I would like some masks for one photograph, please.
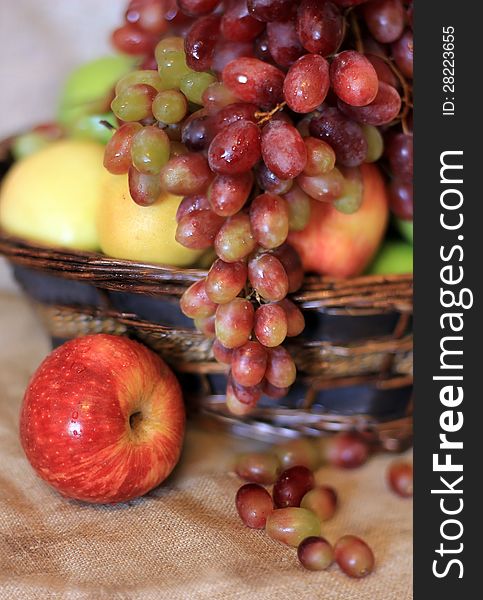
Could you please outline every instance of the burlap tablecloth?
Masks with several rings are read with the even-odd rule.
[[[193,424],[188,431],[183,459],[169,482],[142,499],[113,507],[97,507],[65,500],[35,477],[21,450],[17,432],[19,404],[29,377],[48,350],[48,342],[24,300],[14,296],[0,295],[0,600],[40,598],[93,599],[240,599],[409,600],[412,596],[412,501],[398,499],[385,488],[384,473],[390,458],[383,456],[374,458],[362,470],[344,472],[323,468],[317,474],[318,480],[334,485],[340,493],[341,507],[336,517],[323,527],[323,535],[333,542],[344,532],[363,536],[374,549],[378,566],[372,575],[361,581],[350,580],[334,566],[328,572],[314,573],[303,570],[298,564],[295,551],[271,540],[262,532],[246,529],[238,519],[234,506],[234,497],[240,481],[226,472],[235,451],[253,447],[253,443],[202,430]]]

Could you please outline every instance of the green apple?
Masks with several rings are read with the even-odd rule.
[[[413,244],[413,221],[409,221],[400,219],[395,219],[394,221],[397,229],[404,239],[408,241],[409,243]]]
[[[368,271],[369,274],[404,274],[413,272],[413,249],[411,245],[402,241],[388,240],[383,245]]]
[[[96,141],[105,145],[110,140],[118,124],[116,118],[112,112],[102,114],[84,115],[71,124],[68,130],[71,137]],[[112,127],[107,126],[104,122],[109,123]]]
[[[67,127],[74,123],[80,118],[88,114],[101,113],[106,111],[109,94],[121,77],[133,69],[136,63],[135,58],[124,55],[114,55],[99,58],[81,65],[70,74],[64,86],[61,96],[57,117],[58,121]]]
[[[5,177],[2,186],[0,196],[0,225],[3,230],[10,234],[50,246],[64,247],[82,250],[99,250],[99,243],[96,222],[97,214],[105,178],[109,175],[103,166],[104,146],[90,141],[65,139],[50,143],[48,146],[14,164]]]

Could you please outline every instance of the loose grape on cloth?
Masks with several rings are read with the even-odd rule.
[[[334,565],[326,572],[315,573],[304,570],[298,563],[295,550],[273,542],[264,532],[246,529],[236,514],[234,499],[241,482],[228,469],[235,452],[254,448],[253,444],[190,425],[181,464],[165,486],[158,488],[142,499],[115,506],[93,506],[63,499],[36,477],[23,455],[18,437],[18,410],[28,378],[48,351],[48,341],[24,301],[15,296],[0,295],[0,534],[0,600],[30,599],[109,600],[193,599],[226,600],[237,599],[410,600],[412,596],[412,502],[398,498],[387,490],[384,473],[392,457],[378,456],[361,469],[347,472],[324,468],[317,472],[317,481],[335,486],[341,499],[340,508],[332,520],[323,525],[322,534],[332,542],[345,533],[357,534],[370,544],[376,556],[376,570],[364,580],[351,580]]]

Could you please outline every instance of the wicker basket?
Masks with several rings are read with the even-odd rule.
[[[141,341],[160,354],[180,375],[189,406],[219,424],[229,427],[240,434],[271,440],[300,434],[317,435],[326,432],[357,428],[364,431],[387,450],[400,450],[412,442],[412,275],[366,276],[343,280],[306,276],[303,287],[291,298],[303,309],[307,325],[303,334],[287,343],[298,367],[298,378],[287,397],[276,401],[264,398],[249,419],[241,420],[226,412],[223,394],[226,383],[226,367],[217,363],[211,354],[211,344],[179,310],[179,298],[188,285],[204,276],[203,270],[178,269],[109,258],[104,255],[44,247],[0,233],[0,254],[4,254],[13,267],[15,276],[29,298],[55,344],[76,336],[101,332],[128,335]],[[9,164],[0,162],[3,171]]]

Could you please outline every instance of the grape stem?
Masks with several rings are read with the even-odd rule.
[[[286,102],[285,101],[281,103],[280,103],[275,106],[275,108],[268,112],[256,112],[254,116],[258,119],[260,119],[257,123],[259,126],[270,120],[276,113],[282,110],[286,106]]]
[[[117,130],[117,128],[109,122],[105,120],[100,120],[99,123],[103,126],[107,128],[109,130]]]
[[[402,126],[403,131],[406,135],[409,131],[406,121],[409,111],[413,106],[411,99],[411,94],[412,90],[410,84],[409,86],[405,78],[402,74],[397,68],[391,60],[385,57],[381,57],[388,65],[396,76],[400,83],[403,91],[402,102],[403,106],[399,116],[398,115],[397,121],[400,121]]]
[[[355,42],[356,50],[361,54],[365,54],[364,44],[363,44],[360,27],[357,18],[355,11],[351,9],[348,11],[351,22],[351,27],[355,38]]]

